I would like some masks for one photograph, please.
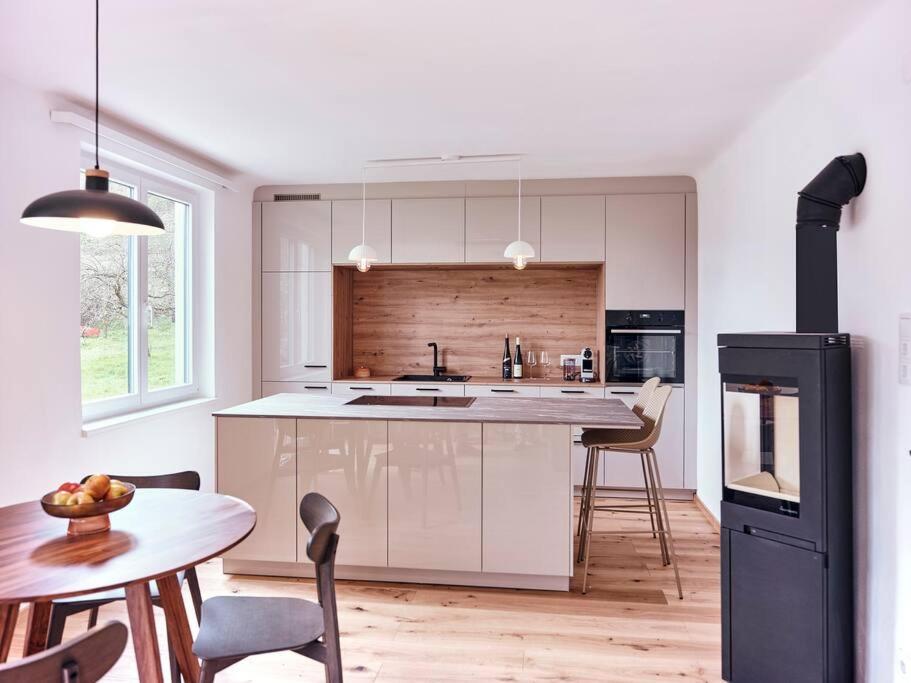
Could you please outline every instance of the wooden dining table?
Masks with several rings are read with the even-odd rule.
[[[231,496],[174,489],[138,489],[131,504],[111,515],[111,530],[80,536],[67,536],[67,520],[47,516],[37,500],[0,508],[0,663],[7,660],[21,603],[30,603],[23,656],[33,654],[47,648],[51,603],[54,599],[94,593],[117,588],[124,588],[139,679],[142,683],[162,683],[163,677],[149,584],[155,580],[175,653],[184,680],[196,682],[199,678],[199,663],[192,651],[192,636],[177,573],[221,554],[245,539],[255,527],[256,513],[247,503]]]

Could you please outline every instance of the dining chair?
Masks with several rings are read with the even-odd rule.
[[[88,628],[96,626],[100,607],[113,602],[125,600],[125,593],[122,588],[108,591],[54,600],[52,604],[48,640],[48,647],[58,645],[62,642],[67,617],[89,610]],[[199,474],[194,471],[184,471],[177,473],[147,476],[109,475],[113,479],[133,484],[139,489],[145,488],[199,490],[201,483]],[[192,567],[177,575],[182,586],[185,579],[189,588],[198,623],[201,617],[202,597],[195,568]],[[168,644],[171,679],[174,683],[180,680],[178,664],[169,639]],[[150,587],[153,605],[161,607],[157,584],[151,582]]]
[[[65,643],[14,662],[0,665],[0,683],[94,683],[103,677],[116,663],[125,649],[128,633],[126,626],[118,621],[112,621],[102,626],[95,627]]]
[[[587,507],[590,500],[586,494],[589,488],[589,480],[592,470],[592,461],[596,454],[594,448],[587,448],[581,499],[577,530],[577,535],[581,538],[585,531],[585,521],[587,517]],[[652,377],[641,386],[631,411],[641,418],[643,410],[660,384],[660,378]],[[602,434],[599,438],[602,443],[612,440],[617,442],[630,441],[629,430],[601,430]],[[649,488],[647,485],[645,491],[653,533],[653,537],[656,528]],[[599,487],[596,483],[593,488],[593,493],[596,494]],[[643,459],[643,479],[645,479],[645,465]],[[590,499],[594,500],[594,494]]]
[[[642,429],[623,431],[627,438],[621,442],[617,442],[618,434],[611,430],[598,429],[586,430],[582,436],[583,445],[593,450],[589,486],[582,496],[588,499],[584,531],[580,541],[580,560],[584,557],[582,594],[586,593],[591,540],[595,511],[626,512],[647,512],[654,520],[652,531],[639,531],[631,530],[598,532],[602,535],[628,535],[648,533],[658,537],[663,565],[672,564],[679,598],[683,598],[682,589],[667,508],[654,447],[659,438],[666,406],[672,390],[671,386],[665,385],[655,389],[640,416],[645,425]],[[644,464],[645,487],[651,491],[648,504],[617,505],[599,505],[595,503],[593,482],[597,480],[599,455],[602,451],[606,453],[636,454]]]
[[[305,551],[315,566],[318,603],[302,599],[246,596],[220,596],[207,599],[203,604],[199,633],[192,650],[201,661],[200,683],[213,683],[216,673],[252,655],[283,651],[291,651],[325,664],[326,683],[339,683],[343,680],[334,581],[335,557],[339,538],[336,532],[341,518],[337,510],[324,496],[311,491],[300,501],[299,516],[311,535]]]

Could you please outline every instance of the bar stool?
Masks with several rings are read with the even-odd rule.
[[[655,389],[643,408],[640,416],[645,425],[642,429],[626,432],[630,437],[629,441],[619,442],[611,430],[594,429],[583,432],[582,441],[592,454],[588,484],[583,494],[585,502],[586,518],[580,542],[580,559],[585,559],[582,593],[586,593],[591,539],[595,511],[628,512],[647,512],[653,519],[653,531],[624,531],[600,532],[606,535],[626,535],[649,533],[658,537],[664,565],[671,564],[674,570],[679,599],[683,598],[682,590],[673,539],[654,446],[659,437],[665,408],[672,389],[668,386],[661,386]],[[601,451],[634,454],[638,454],[643,461],[645,485],[648,495],[646,504],[618,505],[597,505],[594,500],[594,483],[597,479],[599,455]]]
[[[577,529],[577,535],[581,537],[584,533],[587,516],[587,507],[589,502],[594,499],[598,489],[602,488],[595,484],[593,488],[593,495],[591,499],[585,495],[591,474],[592,461],[595,456],[594,447],[588,447],[587,453]],[[624,443],[636,440],[645,436],[644,428],[637,430],[597,430],[604,435],[600,439],[599,443],[606,443],[612,441],[619,443]],[[635,414],[641,418],[643,409],[660,383],[659,377],[652,377],[642,385],[632,409]],[[649,487],[645,487],[653,533],[656,528],[651,501]],[[582,544],[580,543],[578,562],[584,558]],[[644,457],[642,458],[643,478],[646,478]]]

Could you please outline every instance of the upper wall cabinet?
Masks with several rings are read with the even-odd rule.
[[[332,263],[351,265],[348,259],[348,255],[352,248],[362,243],[363,200],[337,200],[332,202]],[[366,243],[376,251],[379,263],[391,263],[391,201],[387,199],[374,199],[366,201]]]
[[[605,266],[605,308],[613,309],[685,309],[685,194],[658,194],[654,195],[612,195],[606,197],[606,234],[607,254]]]
[[[427,199],[392,199],[392,263],[460,263],[465,261],[465,200],[461,198],[431,198]]]
[[[290,201],[286,202],[268,202],[262,204],[262,271],[269,272],[310,271],[331,271],[331,251],[332,209],[330,201]]]
[[[518,219],[518,198],[494,198],[467,198],[466,203],[466,249],[465,260],[470,263],[508,263],[503,254],[508,244],[517,239]],[[541,201],[539,197],[525,197],[522,201],[522,239],[532,245],[537,256],[531,261],[540,261],[540,211]]]
[[[604,238],[605,205],[603,196],[550,196],[541,198],[541,260],[545,262],[600,262],[604,260],[605,249]]]

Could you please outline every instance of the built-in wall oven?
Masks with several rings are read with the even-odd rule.
[[[617,383],[640,383],[656,376],[666,383],[684,383],[684,310],[606,310],[605,381]]]

